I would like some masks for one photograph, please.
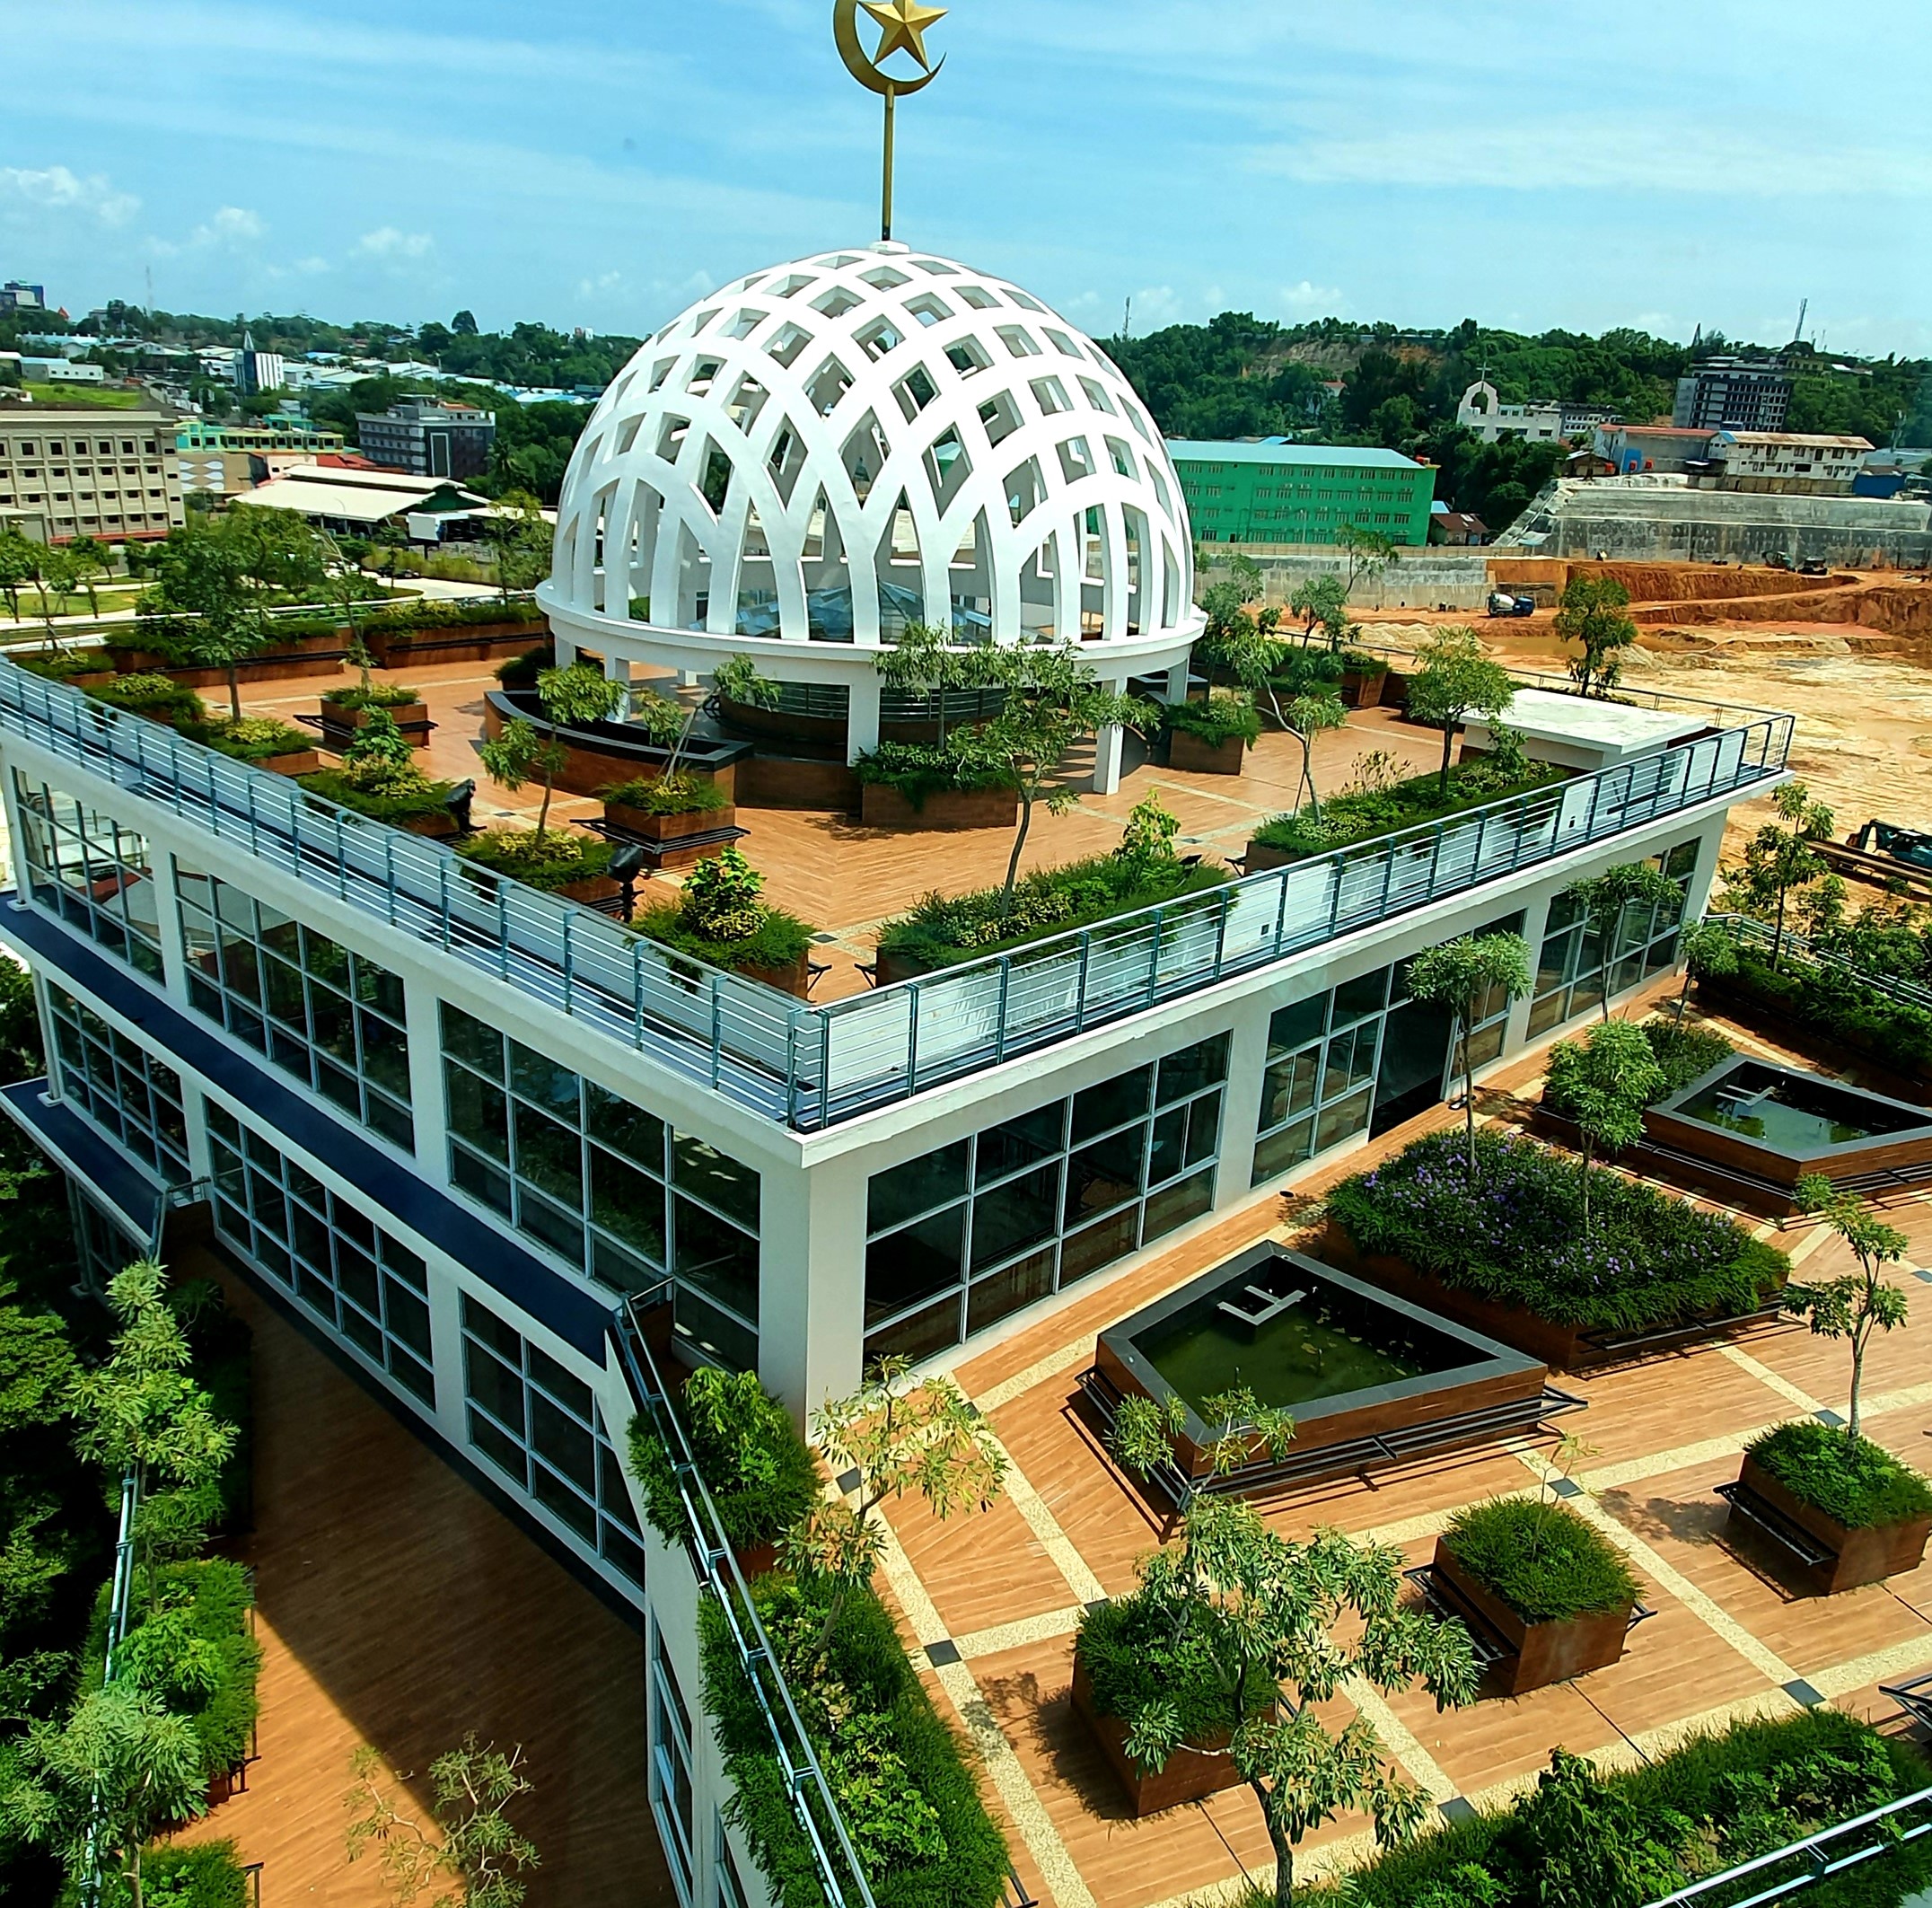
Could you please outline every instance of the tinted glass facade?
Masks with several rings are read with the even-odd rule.
[[[183,1098],[179,1074],[153,1057],[50,980],[46,990],[53,1021],[51,1061],[59,1095],[89,1115],[94,1122],[119,1142],[165,1184],[183,1184],[191,1180]]]
[[[211,1165],[215,1183],[215,1222],[217,1232],[286,1288],[325,1323],[433,1410],[435,1397],[426,1271],[423,1260],[281,1153],[269,1140],[210,1103],[206,1111]]]
[[[21,855],[32,898],[153,980],[162,980],[162,964],[157,898],[146,840],[109,817],[85,809],[72,797],[13,771],[22,834]]]
[[[924,1358],[1126,1255],[1211,1209],[1229,1038],[1221,1034],[873,1176],[869,1183],[865,1358],[891,1353]]]
[[[1606,951],[1603,936],[1591,927],[1578,901],[1568,892],[1552,900],[1533,981],[1529,1033],[1536,1035],[1601,1004],[1607,989],[1611,998],[1673,964],[1683,905],[1627,910],[1613,936],[1614,945]],[[1670,878],[1687,884],[1697,862],[1698,842],[1690,840],[1652,859]]]
[[[539,1503],[640,1587],[645,1572],[641,1534],[625,1482],[591,1388],[467,1293],[461,1302],[467,1428],[470,1442],[523,1494]]]
[[[618,1291],[637,1291],[674,1276],[677,1330],[687,1351],[741,1369],[757,1366],[760,1174],[445,1003],[442,1021],[452,1181],[575,1267]]]
[[[402,982],[387,970],[222,881],[175,863],[189,998],[200,1011],[356,1120],[407,1152],[414,1146]]]

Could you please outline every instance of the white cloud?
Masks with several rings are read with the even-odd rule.
[[[109,225],[123,225],[140,207],[138,197],[115,189],[104,174],[92,174],[82,178],[62,164],[39,170],[0,166],[0,203],[10,201],[32,207],[90,215]]]
[[[364,256],[389,259],[416,259],[426,255],[434,245],[434,236],[426,233],[407,233],[393,226],[384,226],[362,236],[356,249],[357,253]]]
[[[1339,287],[1320,286],[1305,278],[1292,286],[1282,288],[1278,295],[1281,306],[1289,312],[1319,312],[1323,315],[1338,315],[1347,308],[1344,295]]]
[[[622,274],[616,270],[609,270],[594,277],[586,277],[580,279],[577,286],[578,295],[583,298],[591,298],[611,292],[621,283]]]
[[[228,245],[251,242],[264,236],[267,228],[261,218],[252,211],[237,207],[224,206],[191,233],[189,243],[198,246]]]

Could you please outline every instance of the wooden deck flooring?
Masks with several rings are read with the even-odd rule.
[[[985,1517],[937,1524],[916,1508],[892,1508],[898,1545],[886,1580],[917,1642],[951,1642],[962,1659],[933,1678],[980,1743],[1023,1876],[1055,1908],[1204,1908],[1271,1870],[1258,1808],[1239,1791],[1136,1823],[1068,1701],[1074,1631],[1084,1603],[1132,1587],[1136,1561],[1164,1537],[1164,1521],[1112,1467],[1076,1393],[1097,1331],[1260,1236],[1293,1237],[1304,1193],[1369,1162],[1358,1154],[1286,1198],[1239,1215],[960,1366],[957,1375],[1001,1438],[1016,1468],[1010,1497]],[[1638,1627],[1621,1662],[1573,1684],[1438,1715],[1426,1695],[1398,1696],[1374,1717],[1400,1762],[1438,1800],[1496,1801],[1533,1779],[1556,1745],[1621,1764],[1666,1746],[1686,1730],[1821,1699],[1881,1719],[1892,1710],[1876,1684],[1932,1666],[1932,1567],[1827,1600],[1795,1595],[1755,1550],[1734,1544],[1712,1486],[1735,1476],[1739,1448],[1757,1430],[1801,1411],[1845,1406],[1846,1349],[1792,1326],[1560,1381],[1590,1400],[1587,1414],[1567,1421],[1593,1447],[1577,1473],[1581,1507],[1629,1556],[1656,1617]],[[1538,1486],[1549,1440],[1524,1440],[1359,1480],[1304,1488],[1263,1505],[1271,1526],[1296,1537],[1326,1524],[1399,1544],[1409,1563],[1427,1561],[1436,1534],[1461,1505]],[[1911,1263],[1897,1275],[1919,1309],[1910,1324],[1873,1347],[1865,1396],[1868,1434],[1921,1467],[1932,1460],[1932,1288],[1913,1268],[1932,1261],[1932,1197],[1898,1201],[1889,1215],[1910,1237]],[[1480,1097],[1486,1118],[1508,1122],[1539,1090],[1542,1057],[1527,1056],[1490,1082]],[[1800,1220],[1778,1235],[1806,1276],[1831,1277],[1851,1262],[1838,1241]],[[1360,1823],[1339,1822],[1304,1847],[1304,1869],[1347,1864],[1367,1851]],[[1453,1116],[1440,1107],[1375,1144],[1378,1156]]]
[[[424,1802],[428,1762],[471,1731],[505,1747],[522,1743],[535,1790],[511,1812],[540,1848],[543,1866],[531,1877],[531,1908],[669,1908],[675,1899],[648,1810],[641,1638],[248,1286],[207,1259],[192,1269],[219,1275],[253,1328],[257,1526],[234,1552],[255,1570],[264,1665],[259,1760],[249,1770],[248,1788],[187,1832],[189,1840],[233,1838],[242,1861],[261,1861],[263,1907],[388,1908],[373,1857],[347,1863],[344,1807],[352,1752],[366,1742]]]

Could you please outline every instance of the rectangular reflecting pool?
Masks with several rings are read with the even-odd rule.
[[[1932,1167],[1932,1111],[1780,1064],[1739,1056],[1727,1060],[1648,1111],[1644,1121],[1648,1139],[1741,1178],[1787,1188],[1810,1172],[1841,1179],[1924,1176]]]
[[[1176,1442],[1175,1466],[1191,1477],[1202,1474],[1211,1400],[1243,1386],[1263,1405],[1288,1408],[1296,1421],[1295,1439],[1287,1463],[1260,1465],[1271,1475],[1315,1477],[1520,1430],[1541,1414],[1547,1367],[1507,1347],[1272,1241],[1257,1244],[1101,1334],[1090,1392],[1102,1403],[1134,1394],[1183,1402],[1186,1430]]]

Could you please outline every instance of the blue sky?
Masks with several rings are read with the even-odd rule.
[[[1684,338],[1697,321],[1769,342],[1788,337],[1802,296],[1827,347],[1932,354],[1932,116],[1927,112],[1925,0],[1866,0],[1850,31],[1798,0],[1622,0],[1592,7],[1536,0],[1334,0],[1314,6],[1163,0],[960,0],[930,39],[948,64],[935,85],[900,108],[898,235],[1023,281],[1093,332],[1112,331],[1130,295],[1137,332],[1234,306],[1290,321],[1322,315],[1449,325],[1466,316],[1526,330],[1635,324]],[[574,5],[357,0],[69,0],[13,10],[4,31],[7,116],[0,144],[0,277],[40,281],[75,314],[113,295],[178,309],[429,320],[469,305],[487,328],[522,317],[641,333],[728,277],[875,232],[878,102],[847,78],[831,47],[829,0],[576,0]]]

